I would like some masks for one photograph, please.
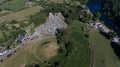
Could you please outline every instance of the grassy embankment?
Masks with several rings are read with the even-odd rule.
[[[95,31],[91,33],[90,36],[90,44],[94,45],[93,46],[94,52],[94,67],[119,67],[120,65],[120,61],[119,60],[113,51],[113,50],[110,44],[110,41],[107,39],[97,31]]]

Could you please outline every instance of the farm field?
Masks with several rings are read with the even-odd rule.
[[[57,39],[50,39],[48,40],[44,40],[37,42],[32,43],[26,46],[19,49],[18,51],[8,58],[5,58],[4,62],[0,63],[0,67],[25,67],[26,64],[33,64],[33,61],[36,65],[36,63],[40,63],[44,61],[45,60],[47,60],[55,56],[56,54],[57,56],[57,50],[58,46],[56,40]],[[49,43],[43,44],[44,42],[48,42],[49,40]],[[55,49],[53,49],[54,46]],[[49,52],[51,53],[48,53]]]
[[[11,1],[1,5],[0,8],[3,9],[8,9],[13,11],[17,11],[24,8],[26,4],[25,5],[26,0],[15,0]],[[3,0],[0,1],[1,3]]]
[[[18,12],[11,14],[10,14],[0,17],[0,22],[8,21],[15,20],[20,21],[24,20],[30,16],[30,15],[34,15],[35,13],[40,11],[42,8],[42,7],[37,5],[37,6],[32,7]]]
[[[90,42],[92,43],[89,43],[93,45],[94,53],[94,67],[119,67],[120,65],[120,61],[119,60],[113,51],[113,50],[110,44],[110,41],[108,40],[102,35],[97,31],[95,31],[91,33],[90,38]]]

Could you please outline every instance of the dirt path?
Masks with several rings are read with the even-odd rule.
[[[93,66],[94,64],[94,49],[92,44],[90,44],[91,52],[91,56],[90,67],[95,67]]]

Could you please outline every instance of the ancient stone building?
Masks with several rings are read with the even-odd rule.
[[[34,30],[37,32],[43,34],[53,34],[57,32],[56,29],[66,28],[67,26],[67,25],[64,21],[65,19],[61,13],[59,12],[60,13],[56,13],[52,14],[54,13],[49,13],[49,15],[46,21],[47,22]]]

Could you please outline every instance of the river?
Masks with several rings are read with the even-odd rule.
[[[113,22],[115,21],[112,21],[108,20],[107,16],[103,13],[102,8],[102,2],[98,1],[89,1],[87,4],[87,6],[90,10],[92,13],[93,14],[95,14],[99,12],[101,13],[101,17],[98,19],[105,22],[103,23],[110,29],[114,31],[118,34],[119,37],[120,35],[120,28],[118,28],[118,26]]]

